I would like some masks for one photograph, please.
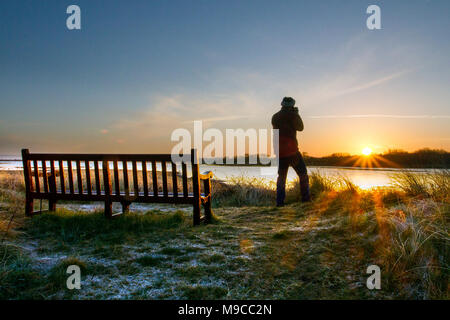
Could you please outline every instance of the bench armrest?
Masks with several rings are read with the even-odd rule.
[[[212,172],[210,171],[206,171],[208,172],[205,172],[201,174],[199,174],[200,181],[201,180],[205,180],[210,179],[214,176]]]

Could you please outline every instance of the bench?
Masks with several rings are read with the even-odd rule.
[[[210,171],[200,175],[196,148],[191,150],[190,160],[179,163],[174,163],[170,154],[67,154],[45,153],[30,153],[28,149],[22,149],[22,156],[26,195],[25,214],[30,217],[43,211],[34,211],[33,200],[48,200],[48,211],[55,211],[57,201],[102,201],[105,205],[104,215],[108,218],[127,212],[131,203],[154,203],[187,204],[193,205],[193,224],[198,225],[201,221],[210,222],[212,214],[211,207],[211,179],[213,175]],[[112,214],[112,202],[118,202],[122,204],[122,213]],[[204,206],[204,215],[201,215],[201,206]],[[188,178],[188,170],[192,174]],[[201,190],[203,182],[203,194]]]

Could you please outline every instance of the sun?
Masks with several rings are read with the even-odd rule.
[[[372,149],[368,147],[364,147],[366,148],[363,148],[362,153],[363,155],[368,156],[372,153]]]

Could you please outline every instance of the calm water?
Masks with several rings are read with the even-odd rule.
[[[343,176],[348,178],[355,184],[364,189],[381,186],[387,186],[391,184],[391,180],[390,176],[395,173],[401,171],[397,169],[365,169],[342,167],[324,167],[308,166],[308,173],[316,172],[331,177],[339,177]],[[209,170],[213,172],[220,179],[226,179],[235,176],[262,177],[262,178],[275,181],[277,177],[277,169],[272,167],[268,168],[254,167],[235,167],[213,166],[201,166],[201,169],[206,171]],[[289,168],[288,175],[288,180],[292,181],[298,177],[292,168]],[[417,172],[425,172],[430,170],[416,169],[408,169]]]
[[[308,166],[309,173],[316,172],[332,177],[342,176],[347,177],[357,185],[364,189],[381,186],[388,186],[391,182],[390,176],[394,173],[400,171],[397,169],[365,169],[342,167],[318,167]],[[277,172],[276,168],[270,167],[229,166],[218,166],[200,165],[200,172],[208,171],[212,171],[217,179],[226,180],[233,177],[245,176],[248,177],[255,177],[275,181],[277,176]],[[22,170],[22,165],[21,161],[6,161],[0,160],[0,170]],[[288,174],[288,180],[292,181],[297,178],[295,171],[290,167]],[[424,169],[411,169],[409,170],[420,172],[425,172],[430,170]],[[17,159],[17,157],[10,157],[2,156],[1,159]],[[168,171],[171,170],[169,165]],[[137,169],[140,169],[139,164]]]

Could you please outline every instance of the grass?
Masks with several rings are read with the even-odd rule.
[[[164,230],[176,228],[183,224],[189,223],[181,210],[173,213],[166,214],[156,211],[152,211],[145,214],[130,213],[119,218],[113,219],[105,219],[103,212],[98,211],[93,213],[88,213],[59,209],[55,213],[38,215],[24,224],[28,235],[51,241],[55,239],[71,245],[83,243],[87,241],[115,243],[120,243],[129,236],[157,232]]]
[[[422,196],[429,197],[437,201],[449,202],[450,192],[450,170],[440,170],[432,173],[420,173],[408,171],[404,171],[400,173],[393,174],[392,178],[395,186],[410,196]]]
[[[223,299],[448,299],[449,257],[449,171],[440,171],[429,174],[406,172],[393,176],[393,187],[361,190],[348,180],[312,174],[310,180],[313,202],[306,204],[298,203],[298,183],[293,183],[288,187],[287,207],[274,208],[275,193],[273,184],[262,181],[241,178],[226,184],[216,182],[213,186],[216,220],[214,224],[191,227],[191,213],[176,207],[168,212],[156,209],[145,212],[133,212],[107,221],[100,210],[92,213],[70,210],[62,206],[55,212],[28,218],[23,217],[23,185],[19,173],[0,173],[0,237],[0,299]],[[72,264],[80,265],[82,272],[82,290],[69,290],[65,287],[67,267]],[[366,269],[371,263],[380,266],[382,273],[382,290],[367,290],[365,283],[367,278]]]

